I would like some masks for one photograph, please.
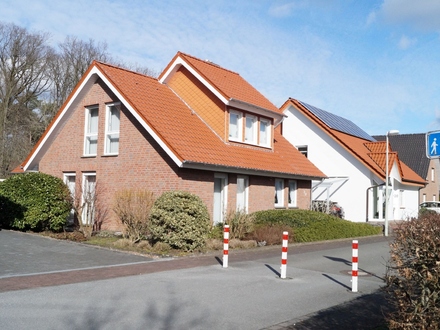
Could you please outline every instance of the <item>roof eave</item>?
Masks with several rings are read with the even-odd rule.
[[[238,174],[262,176],[271,177],[284,178],[304,180],[321,180],[327,178],[324,176],[318,176],[302,174],[272,171],[268,170],[262,170],[249,168],[237,167],[223,165],[219,165],[208,163],[204,163],[193,161],[187,161],[182,162],[181,168],[195,169],[200,170],[204,170],[218,172],[222,172]]]

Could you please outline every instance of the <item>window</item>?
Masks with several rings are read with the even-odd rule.
[[[301,153],[302,154],[307,158],[308,154],[308,146],[298,146],[297,148]]]
[[[98,130],[98,107],[94,107],[92,108],[86,108],[85,123],[85,138],[84,151],[84,155],[89,156],[96,156],[97,152]]]
[[[69,190],[74,203],[75,203],[75,196],[76,178],[76,174],[74,173],[64,173],[64,182],[67,186]],[[73,225],[74,223],[74,209],[72,209],[69,214],[67,224],[69,225]]]
[[[236,207],[237,211],[244,211],[246,214],[248,211],[248,194],[249,180],[247,176],[238,176],[237,179],[237,203]]]
[[[260,127],[259,144],[263,146],[270,146],[271,144],[271,125],[270,121],[264,119],[260,119]]]
[[[92,172],[88,173],[83,173],[82,199],[82,203],[83,207],[82,212],[82,223],[85,225],[93,225],[95,218],[95,213],[96,191],[96,173]]]
[[[241,141],[242,139],[242,112],[230,111],[229,122],[229,138],[232,140]]]
[[[426,194],[423,194],[422,198],[422,202],[426,202]]]
[[[272,129],[271,124],[271,120],[263,118],[253,115],[249,114],[243,115],[241,111],[229,110],[229,139],[233,141],[249,143],[249,144],[258,145],[266,147],[271,147],[271,133]],[[244,131],[244,137],[242,136]]]
[[[289,184],[288,199],[288,206],[291,207],[296,207],[297,205],[297,181],[293,180],[289,180]]]
[[[214,195],[213,216],[213,220],[214,224],[220,223],[224,221],[224,217],[227,207],[227,195],[228,177],[226,174],[216,173],[214,176]]]
[[[245,136],[245,142],[255,144],[257,143],[257,133],[256,135],[257,129],[257,117],[249,115],[246,115],[246,119]]]
[[[107,106],[106,117],[106,121],[105,144],[105,154],[118,154],[119,144],[119,139],[120,117],[120,110],[118,105],[113,104]]]
[[[283,207],[284,205],[284,180],[282,179],[275,179],[275,202],[274,200],[275,207]]]

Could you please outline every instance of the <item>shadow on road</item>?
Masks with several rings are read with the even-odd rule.
[[[339,329],[349,329],[364,330],[381,329],[381,327],[386,325],[384,314],[385,315],[392,310],[386,300],[383,292],[377,290],[377,292],[359,297],[343,304],[324,310],[308,316],[308,318],[285,326],[276,329],[292,329],[309,330],[318,329],[322,330]]]

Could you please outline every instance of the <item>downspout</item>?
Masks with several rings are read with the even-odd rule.
[[[369,197],[369,191],[370,189],[382,186],[386,185],[385,184],[384,182],[383,184],[375,185],[370,187],[366,189],[366,222],[370,221],[369,220],[368,215]]]

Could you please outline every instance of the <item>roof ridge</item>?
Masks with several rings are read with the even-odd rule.
[[[129,69],[125,68],[124,67],[108,63],[96,60],[93,61],[95,64],[102,65],[116,69],[129,73],[138,75],[158,81],[158,79],[154,77]]]
[[[189,54],[179,51],[178,54],[181,55],[188,57],[201,62],[208,64],[220,69],[227,71],[236,75],[240,76],[240,74],[234,71],[223,67],[207,59],[205,60],[203,60],[199,58]]]

